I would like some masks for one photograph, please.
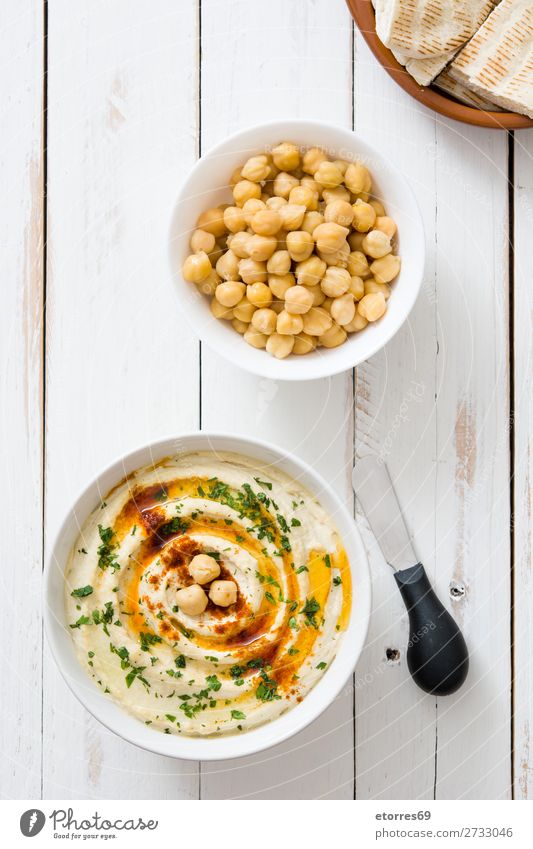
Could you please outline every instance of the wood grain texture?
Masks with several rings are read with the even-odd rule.
[[[366,656],[371,683],[357,694],[357,785],[359,798],[507,798],[510,793],[510,630],[509,467],[509,402],[507,279],[507,152],[505,135],[446,122],[402,96],[373,61],[358,35],[356,58],[355,125],[391,155],[410,181],[421,204],[426,229],[427,263],[422,293],[408,323],[386,349],[357,371],[357,449],[384,452],[403,497],[419,554],[432,575],[439,594],[461,622],[472,653],[471,673],[461,693],[438,701],[417,691],[409,680],[403,661],[407,636],[406,614],[378,555],[372,562],[376,579],[374,616]],[[383,665],[386,645],[400,650],[399,663]]]
[[[178,186],[195,158],[197,147],[197,4],[164,0],[156,5],[120,0],[114,4],[64,1],[51,4],[49,19],[48,226],[47,427],[46,476],[47,542],[78,489],[106,463],[139,443],[198,426],[198,344],[181,318],[169,281],[166,251],[171,214]],[[50,659],[45,666],[44,765],[44,796],[50,798],[147,798],[198,797],[198,766],[153,756],[124,743],[95,722],[71,696]]]
[[[533,629],[531,612],[533,605],[533,573],[532,550],[533,528],[533,398],[531,388],[533,373],[533,341],[532,337],[533,315],[533,245],[531,237],[533,229],[533,131],[524,131],[515,134],[514,181],[515,185],[514,222],[514,453],[514,592],[513,596],[514,626],[514,790],[516,799],[533,799]]]
[[[265,4],[259,0],[226,2],[202,0],[202,146],[204,150],[238,128],[258,122],[298,116],[314,117],[349,126],[351,121],[351,22],[343,4],[312,3],[278,0]],[[218,429],[258,436],[290,449],[314,465],[352,503],[347,474],[352,464],[352,375],[298,385],[257,378],[230,366],[203,345],[202,364],[202,428]],[[202,766],[202,798],[353,798],[353,710],[350,686],[327,712],[304,732],[268,752],[238,761]]]
[[[3,600],[0,664],[3,686],[1,703],[0,742],[3,767],[0,776],[0,798],[39,797],[41,786],[41,655],[40,586],[42,555],[42,493],[43,283],[42,271],[43,251],[43,19],[41,3],[34,0],[3,2],[0,17],[0,52],[3,68],[3,83],[0,89],[1,138],[0,143],[0,177],[3,199],[0,209],[0,239],[2,247],[2,308],[0,312],[0,350],[2,366],[0,377],[0,463],[4,481],[0,519],[1,588]]]

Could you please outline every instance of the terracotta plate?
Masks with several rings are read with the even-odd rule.
[[[461,104],[453,98],[435,88],[420,86],[396,60],[390,50],[382,44],[376,33],[374,10],[370,0],[347,0],[347,4],[355,21],[372,52],[390,76],[409,94],[424,105],[445,116],[468,124],[491,128],[511,130],[533,126],[533,120],[525,116],[511,112],[488,112]]]

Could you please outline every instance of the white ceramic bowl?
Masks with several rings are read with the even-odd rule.
[[[368,565],[365,551],[353,519],[328,484],[306,463],[270,444],[241,437],[219,434],[195,433],[162,440],[129,453],[112,464],[84,489],[63,522],[52,548],[45,570],[44,595],[44,611],[45,629],[53,655],[69,687],[86,708],[108,728],[128,741],[148,750],[167,756],[197,760],[214,760],[237,757],[259,751],[282,741],[301,730],[318,716],[336,697],[351,674],[362,650],[369,620],[371,595]],[[350,620],[336,656],[330,667],[302,702],[272,722],[239,735],[207,739],[166,735],[151,728],[126,712],[96,686],[79,663],[65,618],[64,599],[64,572],[69,554],[86,519],[105,494],[128,473],[177,452],[184,453],[198,450],[229,451],[243,454],[273,465],[299,481],[318,497],[323,506],[334,519],[348,555],[352,572],[353,600]]]
[[[403,324],[416,300],[423,277],[425,248],[422,218],[415,198],[408,183],[391,161],[350,130],[314,121],[295,120],[266,123],[238,132],[210,150],[196,163],[180,190],[170,230],[170,262],[173,282],[179,299],[179,305],[193,329],[212,349],[234,364],[261,376],[272,379],[305,380],[330,376],[348,369],[366,360],[385,345]],[[366,327],[362,332],[351,334],[342,346],[332,349],[320,348],[306,356],[291,356],[281,362],[263,350],[253,349],[227,322],[215,319],[210,312],[208,299],[182,277],[181,268],[186,257],[190,253],[189,240],[199,214],[207,208],[233,201],[228,181],[233,170],[251,155],[267,150],[282,140],[290,140],[302,146],[322,146],[330,155],[350,160],[361,160],[369,167],[373,180],[373,193],[382,199],[388,212],[397,221],[399,253],[402,259],[401,272],[395,281],[387,312],[381,320]]]

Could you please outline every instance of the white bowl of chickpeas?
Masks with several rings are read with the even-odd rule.
[[[199,159],[180,191],[171,229],[170,248],[173,279],[185,315],[202,340],[231,362],[258,375],[273,379],[303,380],[331,376],[363,362],[384,346],[406,320],[419,292],[424,268],[424,235],[420,212],[409,184],[391,162],[351,131],[314,121],[293,120],[268,123],[237,132]]]

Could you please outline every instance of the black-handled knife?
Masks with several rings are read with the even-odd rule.
[[[352,474],[352,481],[355,492],[385,559],[394,571],[394,576],[408,612],[410,628],[407,656],[408,668],[415,682],[422,690],[435,695],[448,695],[459,689],[466,679],[469,665],[468,650],[463,636],[455,621],[434,592],[424,568],[416,556],[386,464],[374,455],[366,455],[358,460]]]

